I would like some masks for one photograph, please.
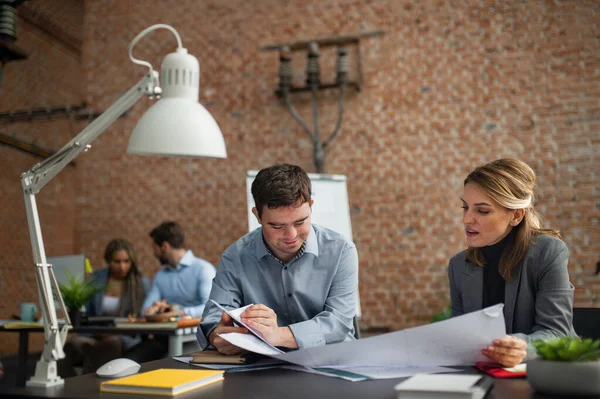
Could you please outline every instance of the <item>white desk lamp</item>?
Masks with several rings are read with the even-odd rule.
[[[204,157],[226,158],[226,149],[222,134],[216,122],[207,110],[198,103],[200,74],[198,59],[187,53],[176,30],[169,25],[159,24],[145,29],[133,39],[129,46],[129,56],[134,63],[148,67],[149,71],[139,82],[61,149],[50,157],[39,163],[21,176],[39,295],[43,314],[45,342],[41,359],[37,362],[35,374],[26,384],[31,387],[48,387],[63,384],[64,380],[57,375],[57,360],[65,357],[63,350],[68,331],[72,326],[51,265],[47,263],[36,204],[35,195],[70,162],[81,153],[91,148],[91,143],[125,112],[144,96],[162,98],[143,115],[130,137],[128,153],[146,155]],[[148,62],[139,60],[132,56],[132,49],[141,38],[150,32],[161,28],[168,29],[176,36],[178,47],[175,53],[168,54],[162,62],[162,90],[159,84],[159,75]],[[59,329],[54,302],[55,296],[67,322]]]

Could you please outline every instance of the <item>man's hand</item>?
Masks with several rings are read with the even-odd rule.
[[[507,336],[494,340],[493,344],[482,350],[482,354],[483,354],[493,361],[494,361],[505,367],[513,367],[521,363],[527,354],[527,343],[521,339],[510,336]]]
[[[149,307],[144,310],[144,315],[152,315],[163,312],[169,305],[165,299],[160,300],[162,301],[156,301]]]
[[[221,334],[234,332],[241,333],[248,333],[247,328],[234,327],[232,318],[223,311],[222,317],[219,323],[209,336],[209,341],[214,348],[219,352],[226,355],[234,355],[244,351],[240,348],[233,345],[218,335]]]
[[[298,345],[292,332],[289,327],[279,327],[277,323],[277,316],[273,310],[262,304],[258,304],[249,307],[241,314],[241,318],[244,323],[260,332],[267,341],[274,346],[278,346],[290,348],[298,348]]]

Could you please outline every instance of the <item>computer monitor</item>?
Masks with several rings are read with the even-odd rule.
[[[51,257],[47,257],[47,263],[51,264],[56,278],[59,285],[68,285],[69,281],[68,276],[72,276],[80,281],[84,281],[85,277],[85,255],[81,254],[71,255]]]

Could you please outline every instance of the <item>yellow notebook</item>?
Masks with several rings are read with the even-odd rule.
[[[173,396],[183,393],[223,380],[223,370],[201,370],[179,369],[158,369],[152,371],[103,382],[101,384],[99,389],[103,392],[109,392],[154,395]]]
[[[44,327],[43,323],[37,322],[12,321],[14,322],[8,322],[3,325],[5,329],[13,329],[32,328],[42,328]]]

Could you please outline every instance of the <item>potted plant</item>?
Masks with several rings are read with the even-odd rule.
[[[578,337],[562,337],[549,340],[542,340],[534,341],[533,344],[539,357],[527,361],[527,378],[532,387],[537,391],[550,394],[570,396],[591,395],[600,395],[600,340],[585,339]]]
[[[81,310],[84,306],[95,294],[103,289],[103,288],[96,285],[90,280],[81,279],[77,278],[70,274],[67,274],[68,284],[59,284],[59,288],[65,304],[68,310],[72,325],[77,326],[81,324],[82,314]]]
[[[430,322],[431,323],[432,323],[449,319],[451,316],[451,305],[448,305],[448,307],[442,311],[439,312],[433,316]]]

